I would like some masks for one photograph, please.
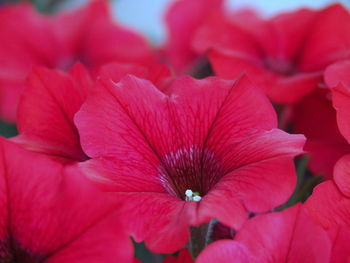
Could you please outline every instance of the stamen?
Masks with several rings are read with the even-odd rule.
[[[192,197],[193,193],[192,190],[188,189],[185,191],[185,195],[188,197]]]
[[[188,189],[185,192],[185,196],[186,196],[185,200],[187,201],[191,201],[198,202],[201,200],[201,195],[200,197],[199,192],[193,192],[192,190]]]
[[[193,201],[198,202],[202,199],[201,198],[200,196],[194,196],[193,199]]]

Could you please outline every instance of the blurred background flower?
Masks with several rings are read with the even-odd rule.
[[[133,0],[114,0],[113,3],[116,16],[120,22],[122,22],[134,28],[143,32],[156,43],[162,43],[165,38],[165,30],[162,15],[172,0],[151,0],[147,1]],[[339,1],[329,0],[287,0],[283,1],[275,0],[227,0],[228,4],[233,8],[243,8],[250,7],[260,11],[267,15],[267,16],[275,14],[281,11],[291,10],[302,7],[320,8],[332,3],[339,2],[350,8],[350,0],[344,0]]]
[[[147,1],[133,0],[110,0],[113,6],[116,19],[122,23],[142,32],[148,36],[154,43],[159,44],[163,43],[165,39],[165,27],[163,21],[163,15],[168,6],[174,0],[151,0]],[[279,12],[291,10],[302,7],[320,8],[336,2],[341,3],[350,9],[350,0],[342,0],[338,1],[330,0],[287,0],[283,1],[275,0],[227,0],[228,5],[232,8],[236,9],[249,7],[260,11],[267,16],[273,15]],[[62,8],[69,8],[81,5],[87,2],[87,0],[29,0],[32,2],[41,10],[49,10],[59,5]],[[21,0],[0,0],[0,5],[9,2],[18,2]]]

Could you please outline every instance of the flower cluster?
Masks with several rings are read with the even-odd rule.
[[[0,140],[0,263],[78,263],[147,262],[137,251],[143,247],[152,262],[176,263],[249,263],[344,263],[350,261],[350,11],[337,3],[320,10],[302,9],[266,18],[251,10],[228,10],[223,0],[175,0],[164,15],[169,37],[161,47],[153,47],[146,38],[114,21],[107,0],[91,0],[88,4],[72,11],[61,11],[50,15],[37,12],[28,2],[0,6],[0,117],[7,122],[16,124],[18,135]]]

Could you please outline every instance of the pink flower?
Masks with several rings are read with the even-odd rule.
[[[263,263],[278,263],[282,262],[295,263],[328,263],[331,255],[331,243],[325,231],[311,220],[300,204],[281,212],[263,215],[254,217],[245,223],[242,228],[237,234],[234,240],[217,241],[210,245],[199,255],[196,262],[201,263],[209,263],[213,262],[222,263],[229,263],[233,262],[242,263],[252,263],[256,262]]]
[[[221,15],[210,20],[199,30],[193,42],[195,50],[200,53],[208,52],[208,56],[215,73],[219,76],[231,79],[238,77],[242,72],[247,73],[255,83],[259,85],[274,102],[281,103],[294,103],[317,87],[322,81],[322,74],[327,66],[340,59],[348,58],[350,54],[350,15],[347,9],[338,4],[334,4],[322,10],[315,11],[307,9],[303,9],[288,13],[283,13],[266,20],[253,13],[244,14],[232,14],[225,16]]]
[[[168,95],[161,93],[151,82],[132,76],[128,76],[118,83],[102,79],[97,86],[98,91],[91,95],[76,116],[75,121],[79,131],[84,152],[92,159],[81,164],[81,168],[93,180],[99,183],[105,190],[118,193],[119,198],[125,198],[124,214],[130,230],[136,241],[145,240],[147,246],[154,252],[173,252],[185,245],[189,237],[189,225],[197,226],[214,218],[233,228],[238,228],[246,220],[248,211],[266,211],[285,202],[295,187],[295,175],[293,157],[301,153],[305,138],[300,135],[290,135],[276,128],[276,116],[272,107],[264,95],[244,77],[237,82],[227,81],[216,78],[197,80],[187,77],[176,79],[167,90]]]
[[[0,177],[0,262],[31,262],[56,263],[69,262],[74,263],[89,262],[133,262],[132,243],[123,229],[116,213],[116,201],[109,196],[101,193],[83,176],[75,165],[64,166],[59,162],[52,161],[47,156],[27,151],[14,144],[2,139],[0,143],[1,150]]]

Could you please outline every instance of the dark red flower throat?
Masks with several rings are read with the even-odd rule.
[[[45,256],[41,256],[35,253],[33,253],[27,250],[20,247],[17,242],[13,240],[14,239],[10,237],[9,239],[8,237],[8,242],[4,242],[6,243],[0,241],[0,263],[43,263],[45,259]]]
[[[214,153],[204,148],[193,146],[194,147],[178,149],[176,152],[171,152],[164,156],[159,169],[159,177],[167,191],[183,200],[186,200],[186,191],[190,190],[199,194],[199,196],[203,196],[209,192],[209,191],[225,174],[224,169],[220,162],[216,157]]]
[[[282,59],[270,58],[266,58],[262,61],[264,61],[264,66],[269,70],[277,74],[279,74],[283,76],[291,76],[297,73],[298,72],[297,68],[294,64],[293,62],[286,60]]]

